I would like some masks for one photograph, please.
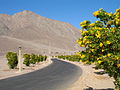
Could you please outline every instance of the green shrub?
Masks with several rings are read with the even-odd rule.
[[[39,55],[39,59],[41,63],[43,60],[43,56],[41,55]]]
[[[17,67],[18,61],[17,53],[13,52],[8,52],[6,55],[7,61],[8,59],[8,64],[10,69],[13,69]]]
[[[48,56],[44,56],[40,55],[39,54],[38,59],[40,62],[45,61],[46,61],[47,57]]]
[[[38,55],[34,54],[24,54],[23,56],[24,60],[23,64],[26,64],[24,65],[29,66],[30,64],[34,64],[33,65],[40,62],[45,61],[47,58],[47,56]]]
[[[44,56],[44,61],[48,60],[47,59],[47,56]]]
[[[37,60],[36,59],[36,55],[35,54],[31,54],[30,57],[31,58],[30,61],[31,64],[36,64]]]
[[[31,65],[30,64],[30,59],[31,59],[29,54],[24,54],[23,57],[24,59],[23,64],[25,64],[27,66]]]
[[[78,55],[60,55],[62,56],[58,56],[58,58],[62,59],[66,60],[64,59],[71,61],[80,61],[81,57]]]

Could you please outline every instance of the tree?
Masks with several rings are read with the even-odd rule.
[[[120,89],[120,8],[115,10],[117,11],[114,13],[108,13],[102,9],[100,9],[92,14],[94,15],[94,16],[99,19],[99,20],[93,23],[92,23],[89,21],[85,21],[80,23],[80,25],[82,28],[81,32],[82,36],[82,38],[80,38],[77,40],[78,44],[82,47],[85,47],[86,49],[85,51],[79,52],[80,57],[81,55],[81,59],[83,62],[90,63],[95,63],[97,68],[100,68],[105,70],[105,72],[109,74],[109,76],[113,77],[115,80],[115,82],[114,83],[117,89]]]

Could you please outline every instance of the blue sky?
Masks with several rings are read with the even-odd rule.
[[[0,0],[0,13],[9,14],[11,14],[10,15],[15,13],[18,12],[25,10],[29,10],[34,12],[42,16],[53,19],[69,23],[78,28],[80,28],[79,23],[85,20],[95,21],[96,19],[97,18],[93,17],[92,13],[100,8],[104,8],[103,9],[108,12],[113,12],[116,10],[114,9],[120,8],[120,0]]]

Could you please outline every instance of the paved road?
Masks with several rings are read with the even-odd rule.
[[[82,72],[81,68],[78,67],[74,65],[60,60],[54,59],[52,59],[53,63],[48,66],[47,67],[40,70],[39,70],[26,74],[14,77],[0,80],[0,90],[64,90],[74,82],[78,79]]]

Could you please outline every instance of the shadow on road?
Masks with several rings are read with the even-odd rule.
[[[103,89],[94,89],[91,87],[89,87],[83,90],[115,90],[111,88]]]
[[[101,75],[106,74],[105,71],[101,71],[97,72],[93,72],[96,74]]]

